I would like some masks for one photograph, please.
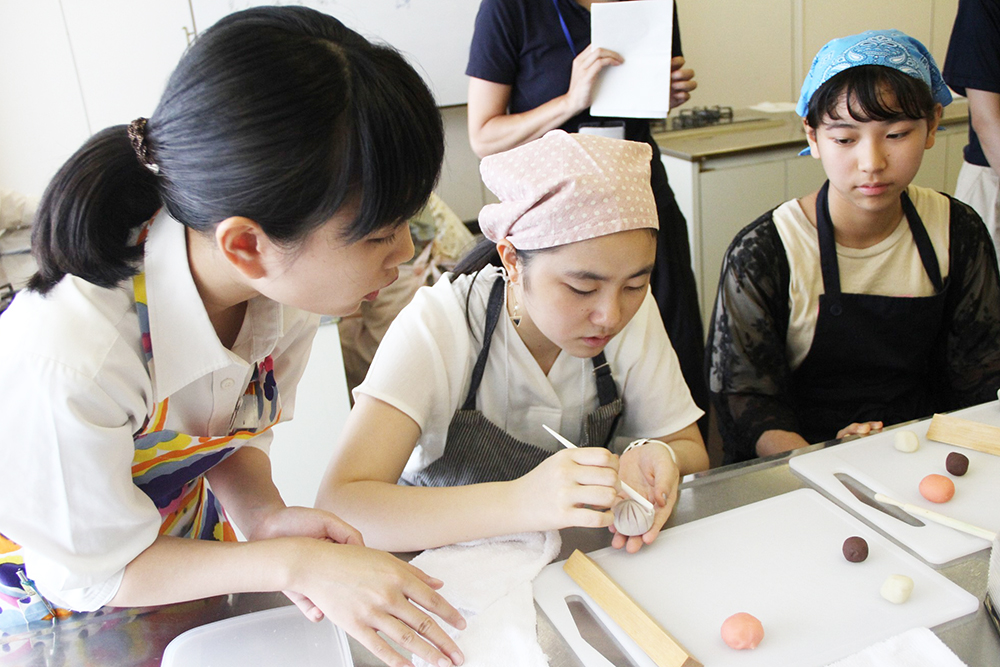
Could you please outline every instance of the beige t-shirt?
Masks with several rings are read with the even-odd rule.
[[[793,199],[776,209],[773,214],[773,221],[785,248],[790,270],[789,300],[790,312],[786,349],[790,367],[794,370],[800,366],[812,345],[819,309],[819,299],[824,290],[816,228],[810,222],[798,202]],[[912,234],[904,216],[893,232],[884,240],[873,246],[861,249],[836,246],[842,293],[911,297],[932,296],[935,290],[922,263]],[[950,202],[945,196],[931,189],[910,185],[908,193],[926,229],[938,259],[942,280],[949,274],[949,252]]]

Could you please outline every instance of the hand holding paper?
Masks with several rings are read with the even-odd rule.
[[[592,29],[592,47],[612,50],[624,57],[624,63],[617,67],[604,69],[596,84],[591,112],[593,116],[648,118],[664,118],[671,107],[673,4],[670,0],[646,0],[642,2],[612,3],[596,3],[591,7]],[[685,70],[678,70],[679,77],[687,76]]]

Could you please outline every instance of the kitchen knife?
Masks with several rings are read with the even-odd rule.
[[[639,667],[581,597],[577,595],[569,595],[564,599],[582,638],[611,664],[615,667]]]
[[[848,474],[838,472],[833,475],[859,500],[863,503],[912,526],[921,527],[926,524],[898,508],[875,500],[875,492],[871,489]]]

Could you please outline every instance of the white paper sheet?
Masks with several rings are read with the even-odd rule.
[[[672,53],[673,0],[644,0],[640,2],[620,2],[596,3],[591,6],[592,46],[616,51],[625,59],[622,65],[605,67],[596,85],[591,110],[593,116],[648,118],[665,118],[669,110],[670,94],[670,65]]]

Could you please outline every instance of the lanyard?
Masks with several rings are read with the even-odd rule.
[[[575,59],[577,52],[566,23],[562,13],[559,7],[559,0],[552,0],[553,4],[558,15],[561,27],[568,45]]]

